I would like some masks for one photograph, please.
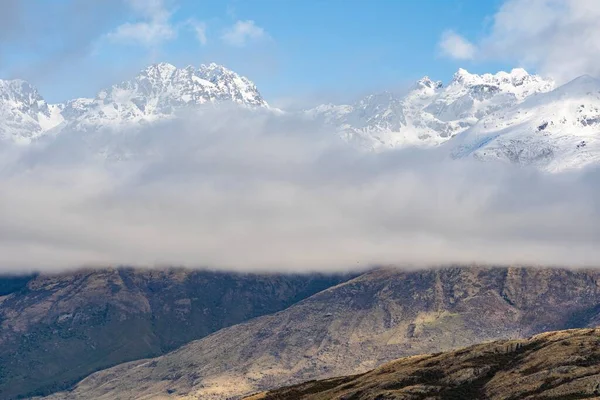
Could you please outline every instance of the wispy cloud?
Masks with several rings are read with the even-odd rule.
[[[473,44],[463,37],[455,32],[450,30],[443,33],[439,44],[442,54],[451,58],[462,60],[466,60],[471,59],[475,56],[476,48]]]
[[[207,38],[207,25],[205,22],[199,21],[195,19],[188,19],[186,23],[187,26],[192,29],[198,42],[202,45],[206,45],[208,41]]]
[[[222,36],[222,40],[229,45],[234,46],[242,47],[250,43],[270,38],[269,36],[262,27],[258,26],[253,20],[238,20],[234,25],[227,29],[225,31]]]
[[[107,38],[113,41],[125,43],[142,45],[148,47],[155,47],[169,40],[174,39],[177,35],[177,29],[172,25],[171,18],[171,11],[168,10],[163,0],[126,0],[131,7],[139,16],[144,21],[136,22],[128,22],[121,25],[114,30],[108,33]]]

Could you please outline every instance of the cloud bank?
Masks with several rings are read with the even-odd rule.
[[[452,161],[441,151],[411,149],[381,153],[360,152],[337,139],[334,134],[302,118],[231,110],[206,110],[164,123],[124,132],[67,132],[52,140],[18,152],[12,147],[0,147],[0,264],[3,271],[52,270],[84,266],[126,265],[143,266],[177,265],[242,270],[296,271],[339,270],[382,264],[422,266],[455,263],[586,265],[600,265],[600,198],[599,171],[593,170],[572,174],[550,175],[527,169],[469,161]]]

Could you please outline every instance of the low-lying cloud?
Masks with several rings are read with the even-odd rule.
[[[443,150],[410,149],[377,153],[355,150],[325,128],[296,117],[227,110],[205,111],[141,129],[118,132],[64,132],[55,139],[25,149],[1,148],[0,197],[0,263],[3,271],[52,270],[85,266],[123,265],[146,266],[178,265],[243,270],[297,271],[338,270],[381,264],[416,266],[457,263],[577,265],[600,266],[600,201],[599,170],[553,175],[527,169],[481,162],[449,160]]]

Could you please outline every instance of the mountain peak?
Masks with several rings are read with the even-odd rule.
[[[141,72],[138,76],[148,76],[156,78],[167,79],[173,75],[177,69],[174,65],[168,63],[162,62],[163,63],[152,64],[145,68]]]
[[[452,82],[462,82],[471,77],[475,75],[469,73],[466,69],[462,68],[459,68],[453,75]]]
[[[199,75],[210,81],[221,79],[224,77],[228,77],[230,79],[236,78],[242,80],[249,81],[238,74],[222,65],[214,63],[208,64],[201,64],[197,71]]]
[[[180,109],[198,106],[204,104],[213,104],[229,102],[252,107],[268,107],[253,83],[246,78],[220,65],[213,63],[201,66],[197,69],[192,66],[179,68],[169,63],[163,62],[150,65],[142,70],[134,79],[122,82],[99,92],[95,99],[81,99],[77,101],[68,102],[62,113],[73,123],[78,126],[119,126],[124,123],[147,121],[172,117]]]
[[[232,72],[231,70],[220,64],[219,64],[212,62],[208,64],[201,64],[199,68],[201,70],[217,70],[225,72]]]
[[[587,94],[595,92],[600,92],[600,80],[596,78],[586,74],[578,77],[566,83],[558,88],[554,91],[557,95],[562,96],[584,96]]]
[[[418,89],[421,88],[438,89],[443,87],[443,83],[440,81],[434,81],[428,76],[424,76],[424,77],[418,80],[414,86],[414,88]]]
[[[494,74],[488,73],[480,75],[476,74],[472,74],[463,68],[459,68],[452,78],[451,85],[456,88],[474,88],[478,90],[486,87],[504,93],[511,93],[520,100],[534,93],[547,92],[553,89],[555,84],[553,80],[530,74],[524,68],[514,68],[510,72],[500,71]]]
[[[0,80],[0,139],[7,139],[19,143],[28,143],[34,138],[39,136],[46,130],[53,128],[61,123],[63,119],[60,113],[60,107],[48,105],[36,88],[26,81],[19,79],[12,80]]]
[[[522,77],[531,75],[523,68],[519,67],[515,68],[513,68],[510,73],[511,76],[515,76]]]
[[[43,101],[43,99],[36,88],[26,81],[21,79],[14,79],[10,80],[0,80],[0,101],[9,101],[9,100],[22,102],[29,106],[33,104],[34,102]]]

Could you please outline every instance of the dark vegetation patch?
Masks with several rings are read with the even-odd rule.
[[[27,283],[36,277],[35,273],[28,275],[16,275],[12,276],[10,275],[0,276],[0,296],[4,296],[13,293],[27,290]]]

